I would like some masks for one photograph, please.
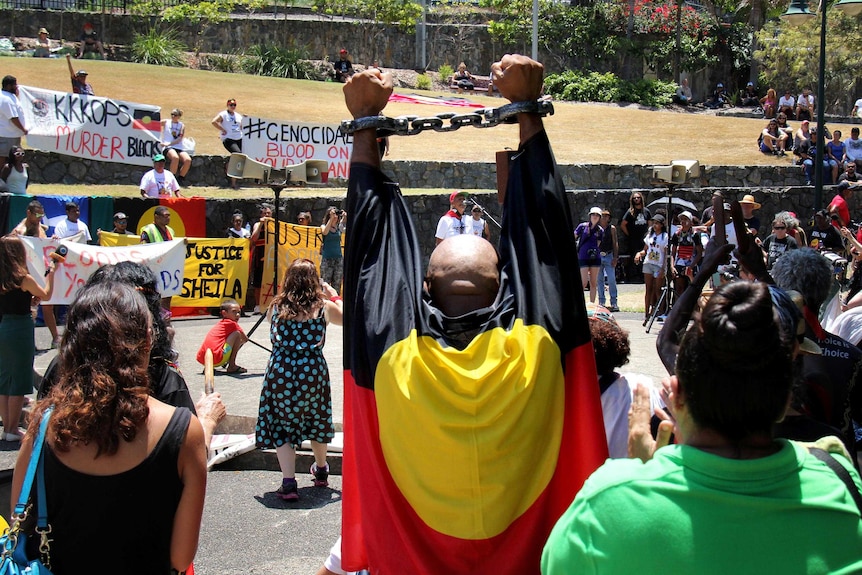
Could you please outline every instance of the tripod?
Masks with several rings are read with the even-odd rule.
[[[664,284],[661,288],[661,294],[654,306],[652,314],[645,320],[643,324],[646,328],[646,333],[649,333],[657,317],[662,314],[662,306],[666,304],[667,310],[663,313],[668,314],[675,303],[676,299],[672,276],[670,272],[673,262],[671,262],[671,243],[672,205],[673,194],[676,184],[668,183],[666,219],[667,225],[665,231],[667,235],[667,241],[664,247]]]

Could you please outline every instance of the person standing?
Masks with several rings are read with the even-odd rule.
[[[25,153],[21,147],[16,145],[9,150],[7,161],[0,170],[0,178],[6,185],[6,191],[12,194],[21,195],[26,195],[29,181],[28,166],[24,161]]]
[[[320,272],[321,279],[333,287],[337,294],[341,294],[341,286],[343,275],[343,263],[342,238],[345,228],[346,212],[331,205],[327,210],[323,223],[320,228],[322,236]]]
[[[251,234],[250,230],[242,225],[243,223],[243,216],[241,212],[237,211],[231,216],[231,226],[227,229],[226,236],[227,238],[242,239],[250,238]]]
[[[227,108],[215,116],[211,123],[220,133],[220,138],[225,149],[232,154],[235,153],[242,153],[242,126],[243,116],[236,112],[237,102],[232,98],[227,100]],[[234,178],[228,178],[232,187],[239,188],[239,181]],[[226,162],[225,169],[227,173],[228,164]]]
[[[630,257],[627,263],[625,274],[626,282],[644,281],[642,274],[638,272],[634,259],[635,255],[643,248],[643,240],[649,229],[648,222],[651,218],[651,211],[645,206],[643,194],[636,191],[630,197],[630,206],[620,221],[620,229],[626,239],[627,253]]]
[[[186,186],[185,178],[191,167],[191,156],[184,147],[185,129],[185,125],[180,119],[184,112],[178,108],[174,108],[171,112],[171,120],[162,120],[162,138],[163,152],[170,164],[170,172],[176,175],[177,181],[182,186]]]
[[[16,236],[0,237],[0,335],[0,410],[4,431],[1,438],[5,441],[21,442],[22,434],[18,428],[25,395],[33,392],[33,363],[35,355],[35,327],[31,310],[31,301],[34,297],[44,300],[51,298],[56,265],[49,266],[44,288],[28,273],[25,244]]]
[[[601,259],[599,249],[603,236],[603,230],[600,224],[602,212],[600,208],[594,207],[589,210],[588,221],[580,223],[575,230],[574,234],[577,241],[577,253],[583,289],[586,289],[589,283],[589,294],[590,302],[594,303],[596,299],[597,284],[601,265]]]
[[[12,233],[19,235],[43,238],[47,237],[46,233],[47,227],[41,222],[45,215],[44,209],[41,203],[37,200],[32,200],[28,205],[26,209],[25,218],[13,229]]]
[[[20,147],[22,136],[28,134],[28,129],[23,125],[24,114],[18,98],[18,87],[17,80],[14,76],[8,75],[2,78],[2,93],[0,93],[0,157],[7,157],[12,147]]]
[[[464,212],[466,208],[466,200],[470,195],[466,192],[455,190],[450,195],[449,199],[450,205],[450,209],[439,219],[435,234],[436,241],[434,245],[438,245],[447,238],[467,233],[467,229],[464,218]]]
[[[77,94],[94,96],[95,94],[92,85],[88,83],[88,73],[82,69],[75,72],[71,63],[71,55],[67,54],[66,57],[68,69],[70,74],[73,93]]]
[[[272,219],[273,208],[272,204],[266,203],[260,204],[260,211],[259,220],[255,222],[251,232],[250,240],[253,247],[250,262],[251,267],[252,287],[251,292],[253,296],[253,313],[257,314],[260,313],[259,303],[260,290],[262,286],[264,265],[266,246],[266,222]]]
[[[348,51],[342,48],[339,52],[339,59],[334,62],[335,78],[338,82],[344,83],[355,73],[351,62],[348,57]]]
[[[483,208],[478,205],[474,205],[471,210],[471,217],[466,219],[467,233],[481,237],[487,240],[490,240],[490,234],[489,227],[486,220],[482,216],[484,212]]]
[[[689,286],[696,272],[703,255],[703,244],[700,232],[695,231],[692,226],[693,215],[688,211],[684,211],[678,215],[680,224],[671,237],[671,259],[673,263],[670,270],[673,276],[675,293],[677,297],[681,296],[683,291]]]
[[[273,300],[270,307],[272,354],[265,374],[255,435],[257,446],[262,449],[275,449],[283,477],[275,495],[286,501],[297,501],[299,496],[296,478],[295,446],[300,446],[305,439],[310,439],[315,461],[310,470],[315,486],[328,486],[329,467],[326,458],[327,445],[334,437],[331,403],[329,370],[323,354],[323,344],[328,323],[342,324],[342,301],[330,284],[320,282],[314,262],[306,259],[297,259],[292,262],[285,274],[281,291]]]
[[[166,160],[164,155],[160,153],[153,156],[153,169],[149,170],[142,176],[140,184],[140,193],[143,198],[175,197],[182,197],[180,191],[180,187],[173,173],[165,169]]]
[[[100,284],[84,288],[69,309],[69,326],[60,355],[60,382],[35,406],[15,468],[12,489],[14,499],[18,497],[39,425],[52,407],[43,450],[47,515],[50,521],[50,562],[53,573],[84,573],[92,569],[93,557],[81,551],[91,545],[93,533],[100,533],[99,561],[118,566],[127,574],[187,572],[196,554],[206,489],[206,449],[203,425],[188,409],[172,407],[149,396],[148,352],[152,337],[150,313],[143,295],[132,287],[119,284]],[[127,513],[137,518],[125,523]],[[38,548],[38,536],[32,542]]]
[[[661,214],[657,214],[650,219],[652,226],[643,241],[643,249],[635,255],[635,264],[643,263],[643,272],[645,288],[645,321],[651,316],[657,303],[659,293],[664,279],[668,238],[665,229],[665,217]]]
[[[601,266],[598,281],[598,299],[601,306],[605,306],[605,284],[607,282],[610,299],[609,311],[618,313],[618,292],[616,280],[616,268],[619,256],[619,245],[616,226],[611,223],[611,213],[606,209],[601,212],[600,224],[603,230],[602,240],[599,246],[601,261]]]
[[[123,235],[133,235],[133,232],[129,231],[127,227],[128,225],[128,217],[125,213],[121,212],[116,212],[113,217],[113,226],[112,233]]]
[[[227,100],[227,108],[215,116],[211,123],[220,133],[220,137],[223,145],[228,152],[233,153],[242,153],[242,126],[243,116],[236,111],[237,104],[236,100],[231,98]]]
[[[800,248],[795,239],[787,234],[788,225],[786,221],[777,217],[773,223],[772,227],[773,233],[764,240],[762,246],[766,260],[766,264],[767,270],[771,270],[776,261],[788,251]]]
[[[147,225],[142,228],[140,237],[141,243],[154,243],[175,240],[175,231],[169,226],[170,220],[170,210],[164,206],[159,206],[154,209],[153,223]],[[172,296],[162,297],[162,308],[170,313]]]

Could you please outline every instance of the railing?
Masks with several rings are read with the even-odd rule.
[[[131,0],[0,0],[0,9],[7,9],[62,10],[95,12],[112,13],[127,13],[133,3]],[[184,3],[184,0],[161,0],[162,5],[168,7]]]

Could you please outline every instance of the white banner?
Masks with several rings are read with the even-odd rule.
[[[160,131],[160,107],[117,100],[101,97],[59,92],[26,86],[19,86],[19,98],[24,114],[24,124],[29,130],[26,139],[28,147],[50,152],[100,161],[151,167],[153,155],[161,152]]]
[[[349,178],[349,160],[353,143],[352,135],[344,134],[340,129],[340,125],[322,125],[272,120],[250,116],[244,116],[242,124],[242,139],[243,153],[256,161],[268,164],[276,168],[297,164],[307,160],[326,160],[329,164],[328,178]]]
[[[34,238],[36,237],[20,237],[27,247],[28,268],[30,275],[42,283],[50,256],[61,243],[68,249],[64,262],[58,265],[58,269],[54,276],[54,286],[51,300],[45,303],[61,305],[70,304],[74,299],[79,289],[99,267],[124,261],[133,261],[147,265],[155,274],[158,279],[158,291],[164,297],[179,295],[183,285],[186,251],[185,240],[181,239],[163,242],[120,247],[104,247],[68,242],[64,240]]]

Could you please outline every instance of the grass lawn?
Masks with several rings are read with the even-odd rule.
[[[790,164],[790,156],[779,159],[759,153],[756,148],[756,139],[766,122],[762,120],[718,117],[711,114],[639,109],[635,106],[557,102],[555,115],[545,120],[558,162],[568,164],[665,164],[674,159],[697,159],[704,165],[753,165]],[[86,69],[96,94],[128,101],[159,105],[165,115],[174,107],[183,108],[188,135],[196,139],[199,154],[225,154],[211,119],[224,108],[227,98],[237,98],[240,113],[281,120],[336,124],[349,117],[344,103],[340,84],[272,78],[105,61],[73,60],[73,67]],[[411,137],[392,137],[390,160],[492,161],[496,150],[517,146],[517,126],[501,126],[493,129],[464,128],[450,134],[426,133]],[[4,74],[17,76],[19,84],[68,92],[70,84],[65,59],[3,58]],[[384,110],[388,116],[411,115],[425,116],[449,112],[461,113],[463,109],[442,106],[392,103]],[[470,96],[474,100],[489,107],[503,105],[504,99],[479,96]],[[849,137],[850,126],[832,124],[831,129],[839,128]],[[418,91],[398,88],[397,92],[410,93]],[[419,92],[428,95],[451,95],[441,93]]]

